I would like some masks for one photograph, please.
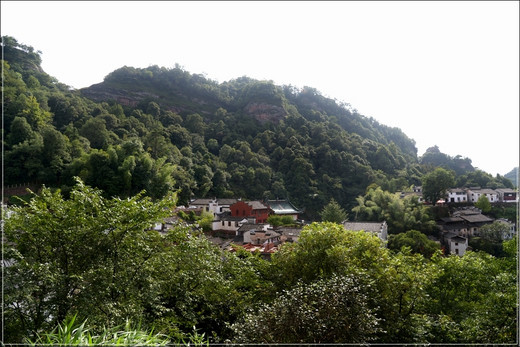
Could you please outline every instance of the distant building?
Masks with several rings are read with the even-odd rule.
[[[269,207],[274,215],[283,216],[291,216],[294,220],[298,220],[298,215],[302,212],[291,203],[287,200],[267,200],[266,203]]]
[[[462,256],[464,255],[468,246],[468,239],[463,237],[458,236],[454,234],[449,233],[444,235],[444,240],[448,247],[449,252],[451,255],[455,255]]]
[[[490,203],[494,203],[498,202],[498,195],[496,191],[491,189],[482,189],[479,187],[472,187],[468,189],[467,188],[467,193],[468,201],[474,203],[476,203],[478,200],[482,195],[486,196],[488,200]]]
[[[498,193],[498,198],[499,202],[514,203],[518,202],[518,195],[517,191],[514,190],[509,188],[503,188],[499,189],[496,189],[497,195]]]
[[[256,223],[265,223],[270,213],[271,209],[260,201],[249,201],[245,202],[240,200],[230,206],[231,216],[236,217],[244,217],[248,218],[250,217],[255,218]]]
[[[458,188],[452,188],[447,191],[447,202],[452,203],[461,203],[466,202],[468,201],[467,194],[466,190],[465,190]]]
[[[386,221],[381,222],[344,222],[343,225],[346,230],[359,231],[371,232],[377,236],[383,241],[388,241],[388,229]]]

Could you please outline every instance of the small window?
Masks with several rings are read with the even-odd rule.
[[[458,243],[456,241],[455,246],[458,246]]]
[[[228,226],[231,226],[231,221],[228,221]]]

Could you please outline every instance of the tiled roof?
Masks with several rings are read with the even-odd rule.
[[[345,229],[355,231],[361,231],[380,232],[382,227],[383,223],[379,222],[346,222],[342,224],[344,225]]]
[[[517,191],[509,188],[499,188],[501,189],[496,189],[497,192],[504,193],[517,193]]]
[[[288,201],[286,200],[268,200],[267,203],[272,210],[273,210],[275,214],[293,214],[302,213],[297,208]]]
[[[257,224],[245,223],[244,222],[238,230],[238,231],[243,232],[251,231],[252,230],[256,230],[263,231],[263,229],[266,224]]]
[[[445,223],[460,223],[464,221],[465,220],[458,216],[453,216],[455,217],[445,217],[440,219]]]
[[[247,201],[249,202],[245,202],[250,206],[251,206],[253,210],[258,210],[269,209],[269,207],[265,206],[262,202],[258,201]]]
[[[221,205],[231,205],[237,202],[238,200],[239,199],[225,198],[223,199],[217,199],[218,204]]]
[[[193,206],[198,205],[198,206],[202,205],[206,206],[209,205],[210,202],[215,201],[212,199],[195,199],[188,204]]]
[[[460,217],[470,223],[474,223],[491,222],[493,221],[493,219],[481,214],[476,214],[474,215],[461,215]]]
[[[453,237],[449,237],[450,240],[456,242],[466,242],[467,239],[459,236],[455,236]]]

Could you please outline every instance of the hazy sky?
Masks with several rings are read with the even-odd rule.
[[[172,68],[178,63],[191,73],[203,73],[208,78],[221,82],[242,76],[271,80],[275,83],[314,87],[324,95],[351,104],[358,112],[383,124],[400,128],[415,141],[420,156],[429,147],[436,145],[446,154],[471,158],[474,166],[492,174],[505,174],[519,164],[519,2],[449,1],[385,2],[307,2],[199,2],[195,1],[125,2],[49,2],[1,1],[1,33],[43,52],[43,70],[64,83],[79,89],[101,82],[108,73],[122,66],[145,67],[153,64]]]

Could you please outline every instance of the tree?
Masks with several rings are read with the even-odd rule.
[[[271,225],[275,227],[281,226],[284,225],[291,225],[295,223],[295,220],[290,216],[271,215],[267,218],[267,222]]]
[[[327,222],[341,223],[345,221],[347,218],[347,214],[344,209],[340,207],[338,203],[332,198],[329,203],[329,204],[324,207],[320,215],[322,219],[322,221]]]
[[[149,228],[156,222],[167,215],[175,202],[175,196],[171,195],[162,200],[154,202],[140,194],[125,200],[117,198],[107,199],[102,196],[101,191],[85,186],[79,179],[70,194],[70,199],[66,200],[60,192],[45,188],[25,206],[12,208],[12,213],[6,220],[4,258],[9,265],[5,269],[4,287],[5,293],[6,341],[20,341],[22,336],[33,336],[44,331],[48,331],[71,314],[78,312],[84,318],[88,317],[93,324],[121,322],[127,317],[137,317],[142,309],[139,303],[146,275],[146,263],[157,254],[161,246],[159,234]]]
[[[427,207],[420,203],[417,197],[411,196],[400,198],[398,194],[394,194],[387,191],[383,191],[381,187],[370,187],[365,195],[356,197],[358,205],[351,210],[355,213],[355,219],[363,221],[376,221],[378,222],[387,221],[389,233],[395,234],[405,232],[409,230],[418,230],[427,234],[431,234],[435,232],[436,228],[435,222],[432,218]]]
[[[427,174],[423,177],[422,182],[423,195],[427,201],[428,201],[434,205],[437,201],[445,196],[447,190],[454,185],[455,181],[453,172],[442,168],[436,168],[435,170]]]
[[[389,235],[388,244],[388,248],[395,251],[400,251],[404,247],[409,247],[413,253],[419,253],[426,257],[430,258],[434,253],[440,249],[440,246],[435,242],[428,239],[426,235],[416,230],[410,230],[405,233],[401,233],[394,235]]]
[[[475,204],[475,206],[485,213],[490,212],[492,208],[491,204],[488,199],[486,195],[481,195]]]
[[[353,276],[334,276],[307,284],[300,283],[293,288],[282,292],[272,303],[264,304],[255,312],[248,313],[244,319],[237,323],[233,327],[237,335],[236,342],[245,343],[361,343],[374,339],[378,330],[378,320],[372,309],[368,306],[366,293],[362,285]]]

